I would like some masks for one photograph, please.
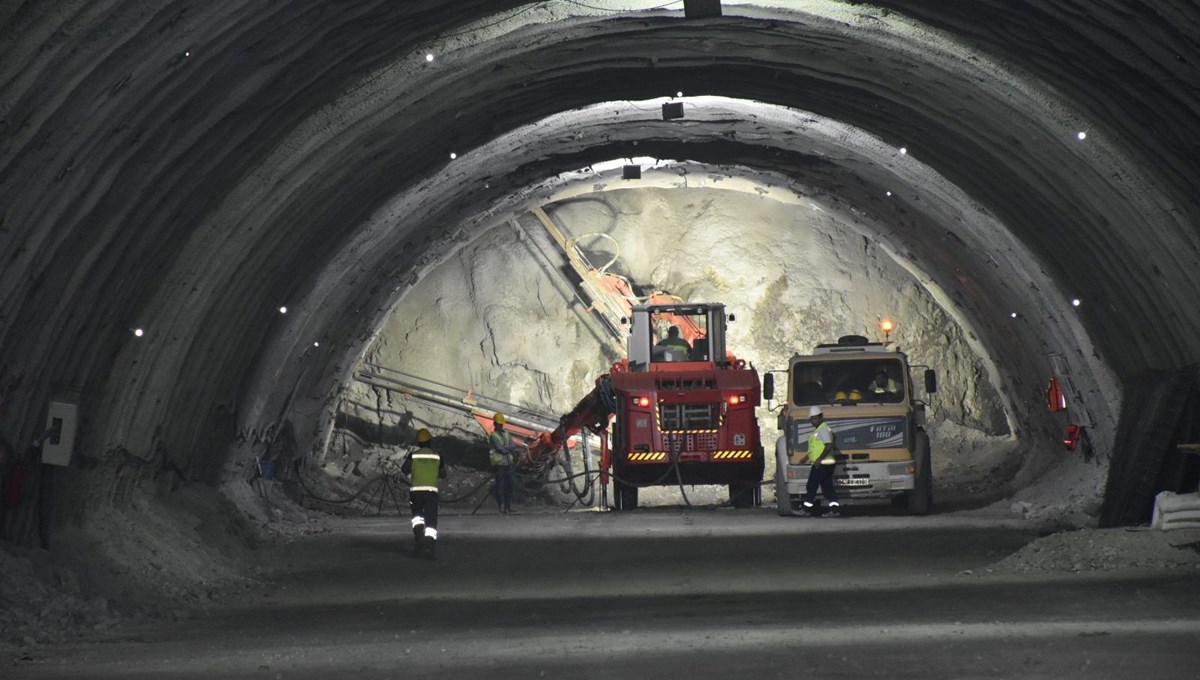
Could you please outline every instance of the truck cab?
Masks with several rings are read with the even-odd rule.
[[[930,444],[925,428],[925,403],[916,397],[907,355],[860,336],[844,336],[835,343],[818,345],[811,355],[794,355],[789,362],[787,391],[779,417],[780,436],[776,444],[776,490],[779,515],[793,515],[803,496],[811,468],[807,460],[808,439],[813,429],[807,413],[812,406],[819,406],[835,438],[837,464],[833,478],[841,501],[902,499],[911,514],[928,514],[932,501],[932,478]],[[925,393],[936,392],[936,375],[932,369],[925,369]],[[764,390],[771,399],[774,385],[773,376],[769,376]]]

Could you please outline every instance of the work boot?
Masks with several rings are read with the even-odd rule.
[[[831,517],[840,517],[840,504],[835,501],[829,504],[829,510],[828,515]]]
[[[810,501],[804,501],[802,504],[802,509],[806,516],[811,517],[817,517],[816,510],[814,504]]]

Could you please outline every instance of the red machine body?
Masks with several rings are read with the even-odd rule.
[[[763,449],[755,411],[761,402],[761,386],[757,371],[725,350],[725,311],[720,304],[674,304],[635,306],[632,311],[629,359],[613,364],[611,372],[598,379],[595,388],[562,418],[556,431],[541,434],[530,447],[526,463],[533,463],[562,449],[564,441],[585,428],[603,436],[612,421],[611,445],[605,447],[602,463],[602,483],[610,470],[614,480],[614,504],[618,510],[636,508],[639,487],[705,484],[727,484],[734,507],[751,507],[757,503],[764,469]],[[672,326],[683,332],[670,332]]]

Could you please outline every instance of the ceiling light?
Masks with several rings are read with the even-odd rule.
[[[431,53],[427,53],[425,56],[425,60],[428,62],[433,62],[434,60],[434,55]]]
[[[455,152],[451,152],[450,155],[451,160],[453,160],[457,158],[457,154]]]
[[[684,0],[685,18],[690,19],[700,18],[721,17],[722,15],[721,0]]]
[[[892,192],[890,191],[886,191],[886,195],[889,197],[892,196]]]
[[[1015,319],[1016,318],[1018,317],[1018,313],[1016,312],[1012,312],[1011,315],[1011,317]]]
[[[683,96],[683,92],[681,91],[677,91],[676,96],[678,98],[684,97]]]
[[[313,345],[315,347],[319,347],[319,342],[314,342]]]
[[[1082,141],[1086,139],[1087,135],[1086,131],[1079,131],[1076,136],[1078,140]]]
[[[901,147],[898,152],[902,155],[906,155],[907,153],[907,148],[905,147]]]
[[[286,306],[283,306],[279,307],[279,311],[282,315],[287,313],[287,308]]]
[[[1077,298],[1076,298],[1072,300],[1071,304],[1076,307],[1080,306],[1081,302],[1081,300]]]
[[[133,330],[133,334],[137,337],[143,337],[144,335],[144,330],[141,328],[137,328]]]

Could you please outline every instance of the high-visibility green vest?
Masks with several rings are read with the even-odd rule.
[[[493,466],[500,465],[509,465],[511,461],[509,451],[513,445],[511,434],[505,430],[495,430],[490,436],[491,449],[489,453],[490,462]]]
[[[660,342],[658,346],[661,347],[671,349],[676,349],[686,351],[691,349],[691,347],[684,338],[676,337],[674,338],[667,338]]]
[[[826,446],[825,442],[820,439],[817,434],[822,429],[829,431],[829,427],[826,422],[822,422],[810,435],[808,442],[808,448],[807,453],[810,464],[814,464],[821,456],[825,451]],[[827,456],[820,464],[835,464],[836,462],[833,456]]]
[[[412,464],[411,473],[412,491],[428,491],[437,492],[440,463],[440,455],[428,447],[421,447],[412,454]]]
[[[898,393],[899,391],[898,385],[896,381],[888,377],[886,385],[882,387],[873,381],[870,386],[870,389],[876,394],[884,394],[885,392]]]

